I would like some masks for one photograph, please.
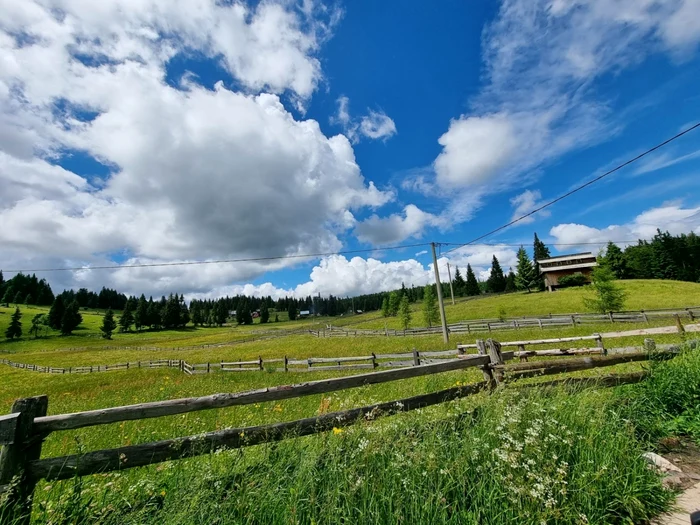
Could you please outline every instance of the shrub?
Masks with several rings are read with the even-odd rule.
[[[558,279],[558,283],[560,287],[571,287],[580,286],[584,285],[588,283],[588,278],[581,273],[578,272],[573,274],[564,276]]]

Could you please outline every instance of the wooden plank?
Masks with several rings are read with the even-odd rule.
[[[441,363],[362,374],[338,378],[325,379],[294,385],[286,385],[236,393],[224,393],[207,396],[146,403],[67,414],[48,416],[35,419],[35,427],[38,432],[47,433],[54,431],[72,429],[123,421],[168,416],[201,410],[244,405],[268,401],[277,401],[321,393],[326,393],[369,385],[480,366],[490,362],[487,356],[469,356],[468,358],[451,360]]]
[[[352,362],[365,361],[372,360],[373,356],[359,356],[355,357],[349,357],[327,358],[310,358],[307,360],[313,364],[320,363],[333,363]]]
[[[325,432],[354,424],[359,421],[375,419],[379,417],[415,410],[475,394],[483,390],[486,385],[479,383],[393,401],[289,422],[230,429],[152,443],[91,452],[83,454],[32,461],[27,469],[32,479],[58,480],[143,466],[166,461],[208,454],[222,448],[233,449]]]
[[[527,345],[550,344],[554,344],[558,343],[580,341],[590,340],[594,340],[598,337],[595,335],[590,336],[585,336],[567,337],[559,338],[543,339],[527,341],[520,341],[500,342],[501,346],[514,346]]]
[[[17,427],[19,423],[20,413],[13,413],[0,416],[0,445],[11,445],[15,443]]]
[[[376,357],[378,359],[395,359],[412,358],[413,354],[412,352],[406,352],[404,353],[382,354],[377,354]]]
[[[523,350],[514,352],[515,357],[552,356],[564,356],[575,355],[598,354],[602,354],[602,350],[599,348],[579,348],[575,349],[560,349],[538,350]]]

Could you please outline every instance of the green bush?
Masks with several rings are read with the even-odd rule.
[[[566,287],[583,286],[589,282],[588,278],[581,273],[579,272],[573,274],[564,276],[558,279],[558,285],[561,287]]]

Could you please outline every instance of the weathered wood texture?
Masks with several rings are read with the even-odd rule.
[[[375,384],[479,366],[489,363],[489,358],[485,356],[471,356],[467,359],[451,360],[441,363],[362,374],[345,377],[319,380],[295,385],[286,385],[236,393],[224,393],[207,396],[148,403],[68,414],[36,418],[35,427],[37,432],[47,433],[59,430],[65,430],[116,422],[174,415],[206,409],[220,408],[272,401],[277,401],[315,394],[332,392],[366,385]]]
[[[12,413],[19,414],[15,428],[14,443],[3,446],[0,455],[0,485],[7,485],[12,484],[5,502],[5,509],[0,509],[0,513],[4,516],[8,523],[19,525],[29,524],[31,515],[31,501],[36,481],[27,475],[25,462],[40,459],[43,436],[37,433],[33,424],[36,417],[47,415],[48,399],[46,395],[16,400],[11,409]]]
[[[0,445],[11,445],[15,443],[17,429],[21,415],[18,413],[13,413],[0,416]]]
[[[244,427],[145,444],[91,452],[85,454],[53,458],[29,462],[27,473],[34,479],[57,480],[148,465],[165,461],[207,454],[221,448],[233,449],[291,438],[315,434],[351,425],[360,420],[372,420],[382,416],[419,409],[474,394],[484,389],[485,383],[447,389],[432,393],[299,420],[252,427]]]

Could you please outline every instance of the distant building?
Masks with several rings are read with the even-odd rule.
[[[539,269],[540,273],[544,278],[546,288],[551,291],[559,287],[559,279],[564,276],[580,273],[590,279],[593,268],[597,266],[596,256],[589,252],[584,253],[574,254],[554,257],[538,261]]]
[[[299,312],[299,317],[302,318],[309,317],[311,314],[312,313],[308,310],[303,310]]]

